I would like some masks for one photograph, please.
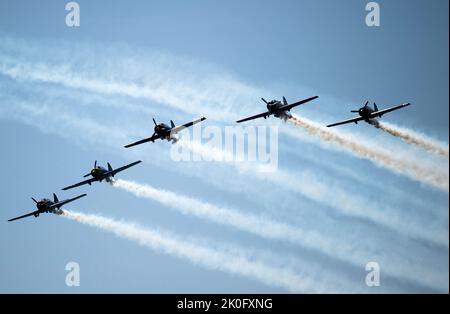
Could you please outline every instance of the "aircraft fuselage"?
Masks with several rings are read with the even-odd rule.
[[[159,135],[161,139],[169,141],[176,141],[177,139],[171,135],[171,132],[172,128],[166,124],[164,123],[160,123],[156,125],[155,124],[154,130],[155,134]]]
[[[286,121],[287,119],[292,117],[292,116],[288,110],[283,110],[279,109],[284,105],[281,101],[275,100],[273,100],[267,103],[268,115],[268,116],[273,115],[278,118],[282,119]],[[268,117],[263,117],[266,118]]]
[[[361,107],[358,111],[359,115],[364,118],[369,118],[369,117],[374,111],[374,109],[367,105],[368,106]]]
[[[364,121],[368,123],[372,123],[376,122],[376,119],[374,118],[370,118],[372,113],[376,111],[371,107],[369,105],[365,105],[358,110],[358,114],[363,118],[364,118]],[[356,122],[355,122],[356,124],[358,123]]]
[[[111,175],[107,176],[104,176],[104,174],[108,172],[108,170],[100,166],[97,166],[92,169],[90,173],[94,178],[99,179],[100,183],[103,179],[104,180],[107,182],[111,182]]]
[[[44,213],[53,212],[56,210],[52,209],[48,209],[55,203],[48,199],[42,199],[36,203],[36,205],[38,212],[33,215],[36,217],[38,217],[40,213]]]

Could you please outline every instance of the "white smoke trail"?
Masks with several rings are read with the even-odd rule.
[[[343,134],[330,130],[316,123],[305,118],[301,118],[293,116],[288,121],[295,125],[304,129],[311,134],[318,136],[322,139],[329,142],[335,143],[355,154],[358,156],[370,159],[374,161],[379,165],[390,170],[407,175],[414,180],[428,184],[447,192],[449,191],[449,179],[448,172],[443,169],[425,168],[413,162],[397,158],[378,147],[374,146],[368,146],[357,142],[347,137]]]
[[[197,116],[204,115],[208,117],[214,117],[218,115],[217,109],[220,108],[219,118],[231,121],[235,118],[235,113],[226,108],[238,103],[236,99],[243,95],[256,94],[256,89],[240,84],[234,84],[225,78],[204,80],[203,84],[196,80],[198,84],[207,86],[190,86],[192,77],[188,78],[184,75],[177,76],[172,72],[167,73],[169,65],[155,65],[156,69],[151,69],[152,77],[138,78],[139,81],[143,80],[143,84],[137,84],[124,78],[127,75],[117,77],[114,70],[109,69],[108,75],[103,74],[108,70],[102,66],[102,73],[94,73],[91,65],[87,59],[83,67],[79,65],[73,69],[71,63],[61,66],[44,63],[35,63],[1,54],[0,49],[0,73],[20,81],[30,81],[55,84],[59,84],[68,88],[85,90],[90,92],[108,95],[120,95],[137,99],[146,99],[160,104],[164,104],[184,112],[192,113]],[[143,65],[137,64],[132,65],[116,60],[116,71],[120,73],[122,69],[126,74],[130,68],[137,68]],[[207,88],[209,84],[221,84],[214,88]],[[207,102],[210,106],[204,106]]]
[[[205,115],[212,119],[223,121],[232,121],[242,109],[241,103],[253,102],[262,91],[224,74],[220,80],[217,75],[207,79],[203,78],[200,83],[192,73],[188,78],[185,73],[175,73],[167,69],[176,67],[165,58],[158,55],[155,64],[151,64],[153,75],[149,77],[142,77],[142,64],[133,62],[126,58],[115,60],[114,65],[116,71],[111,71],[111,63],[103,60],[102,73],[94,72],[89,59],[85,59],[82,63],[58,65],[45,63],[33,63],[22,57],[11,56],[11,51],[18,51],[17,55],[23,54],[28,51],[28,43],[12,40],[6,40],[6,53],[0,54],[0,72],[16,80],[22,80],[60,84],[68,88],[81,89],[101,94],[122,95],[127,97],[148,99],[191,114],[200,115]],[[413,156],[408,157],[415,162],[401,163],[405,167],[401,167],[395,158],[396,152],[385,151],[383,157],[375,162],[379,165],[388,165],[385,168],[419,181],[436,186],[448,192],[448,178],[447,171],[435,171],[431,166],[429,170],[417,165],[422,163]],[[134,76],[142,84],[137,84],[125,79]],[[358,156],[374,161],[371,154],[360,154]],[[379,146],[379,144],[370,142],[367,147]],[[122,71],[128,75],[121,75]],[[83,55],[77,57],[83,59]]]
[[[250,174],[256,178],[275,183],[280,187],[300,194],[313,201],[336,209],[345,215],[366,218],[380,225],[386,226],[393,231],[415,238],[423,239],[435,243],[448,246],[447,237],[440,226],[433,228],[423,228],[423,220],[412,220],[410,216],[402,216],[396,209],[380,205],[372,200],[369,202],[357,195],[345,193],[337,184],[326,184],[314,175],[305,172],[293,174],[281,170],[265,177],[263,173],[266,166],[257,163],[231,162],[239,172],[245,175]],[[14,114],[22,120],[25,119],[33,124],[41,120],[49,121],[57,116],[56,123],[35,124],[47,132],[51,130],[59,134],[66,134],[72,128],[81,132],[85,136],[83,142],[92,141],[97,145],[104,144],[114,147],[121,142],[125,143],[127,128],[112,129],[89,119],[80,119],[75,115],[60,110],[51,104],[47,104],[43,106],[30,105],[9,99],[5,102],[13,104],[11,108],[21,109]],[[209,155],[211,160],[235,160],[234,156],[226,151],[203,145],[194,141],[186,142],[182,140],[178,144],[204,155]],[[82,140],[79,136],[69,136],[68,138]],[[136,158],[143,157],[136,154]]]
[[[209,247],[203,244],[197,244],[190,240],[181,239],[171,234],[145,228],[129,223],[118,221],[102,216],[90,214],[86,214],[65,210],[63,216],[75,221],[111,232],[120,237],[128,239],[139,243],[139,244],[177,257],[186,259],[195,264],[200,265],[209,269],[217,270],[232,274],[236,274],[257,280],[269,286],[282,288],[292,292],[323,292],[319,286],[310,278],[300,276],[291,270],[287,268],[274,267],[259,261],[238,250],[228,250]]]
[[[166,80],[162,79],[165,83],[169,82],[161,91],[169,92],[173,95],[177,94],[176,98],[175,96],[169,97],[169,93],[163,95],[165,97],[158,98],[151,95],[146,95],[142,90],[147,89],[147,85],[145,80],[141,81],[137,80],[143,84],[134,84],[133,88],[129,89],[121,90],[120,87],[124,83],[116,78],[116,80],[111,80],[120,85],[111,85],[107,86],[100,84],[103,89],[86,89],[92,92],[110,94],[120,94],[125,91],[125,95],[132,97],[142,97],[155,100],[159,99],[161,101],[168,104],[173,108],[174,107],[184,111],[191,112],[191,111],[196,112],[202,113],[202,110],[204,110],[204,105],[208,103],[211,97],[210,93],[202,93],[202,88],[198,89],[198,85],[192,86],[182,86],[184,82],[178,82],[178,84],[172,85],[172,80],[168,79]],[[67,73],[63,71],[62,75],[69,74],[65,77],[68,81],[65,82],[67,87],[78,89],[85,89],[88,87],[83,83],[90,83],[90,81],[81,81],[86,78],[85,74],[87,74],[87,78],[89,78],[97,80],[104,81],[108,82],[109,75],[111,71],[108,71],[108,74],[102,76],[102,72],[96,71],[89,72],[79,73],[69,66],[67,69]],[[217,110],[220,109],[219,115],[223,118],[222,111],[223,107],[227,107],[227,104],[223,105],[222,98],[218,97],[217,99],[220,99],[215,110],[217,115]],[[58,80],[61,76],[56,76],[47,81],[53,83],[59,83]],[[197,100],[191,103],[192,95],[198,95],[199,94],[203,97]],[[324,196],[320,196],[320,194],[317,189],[312,189],[314,193],[314,197],[319,198],[319,199]],[[72,76],[75,76],[77,85],[70,86],[70,81]],[[23,77],[23,73],[21,74],[17,72],[17,76],[16,77],[19,81],[26,78]],[[365,210],[365,206],[360,206],[359,211],[361,212]],[[134,96],[132,95],[134,91],[138,91],[137,95]],[[234,85],[235,84],[239,85],[239,82],[234,81]],[[115,86],[120,88],[118,90],[114,90]],[[189,93],[182,93],[188,89]],[[385,217],[384,220],[389,221],[389,218]],[[239,102],[245,102],[241,98]],[[329,191],[333,187],[329,187],[327,190]],[[409,226],[406,222],[403,226]],[[225,94],[231,90],[226,90]],[[303,190],[303,193],[307,192],[307,190]],[[37,72],[41,71],[38,67]],[[185,105],[189,102],[189,106]],[[115,76],[120,78],[120,75]],[[119,141],[116,141],[116,146]],[[383,215],[383,212],[378,214]],[[398,219],[393,220],[398,222]],[[186,99],[183,98],[187,95]],[[34,76],[37,73],[33,73]],[[185,88],[179,88],[180,86]],[[376,205],[375,207],[372,209],[376,209]],[[426,227],[422,229],[427,229]],[[380,145],[375,143],[373,144]],[[95,69],[95,67],[92,68]],[[96,86],[96,84],[93,85]],[[153,90],[153,88],[150,89]],[[236,114],[236,112],[233,113]],[[332,199],[332,197],[329,198]],[[345,206],[348,207],[348,205]]]
[[[354,266],[359,267],[365,263],[378,253],[365,247],[360,247],[356,250],[354,244],[350,245],[342,241],[328,237],[313,231],[307,231],[289,224],[274,221],[266,217],[243,213],[239,211],[214,205],[206,202],[176,193],[164,190],[122,179],[117,179],[113,186],[132,193],[138,197],[148,198],[175,209],[184,214],[190,214],[220,224],[232,226],[240,230],[251,233],[264,238],[285,241],[310,249],[318,251],[330,257],[350,264]],[[384,273],[391,276],[420,282],[420,278],[415,275],[419,270],[414,264],[402,258],[402,259],[394,263],[395,258],[391,257],[389,261],[390,266],[384,268]],[[378,256],[378,260],[384,264],[388,264],[382,256]],[[399,269],[393,265],[402,265]]]
[[[369,202],[353,193],[349,194],[337,184],[328,184],[322,179],[317,178],[314,174],[306,171],[300,173],[296,172],[295,175],[279,169],[275,172],[269,172],[264,169],[268,166],[264,164],[241,162],[231,162],[230,164],[244,175],[251,175],[260,180],[266,180],[293,192],[298,193],[315,202],[329,206],[348,216],[364,218],[394,231],[412,238],[421,239],[434,243],[448,247],[448,242],[447,229],[435,229],[431,230],[423,227],[423,221],[415,221],[403,215],[396,209],[372,200]],[[179,144],[188,149],[199,154],[207,159],[223,161],[233,160],[233,154],[228,151],[209,146],[202,145],[196,141],[187,141],[180,139]]]
[[[167,105],[185,112],[200,114],[205,114],[209,117],[221,120],[232,120],[236,115],[230,111],[230,99],[235,99],[244,95],[246,99],[257,93],[257,89],[235,82],[227,87],[232,95],[225,98],[203,92],[192,86],[188,86],[177,81],[177,78],[164,77],[151,81],[147,81],[145,86],[122,82],[116,79],[106,79],[98,78],[90,72],[85,73],[81,69],[78,74],[66,67],[51,66],[46,64],[36,64],[15,60],[6,63],[7,58],[0,62],[0,73],[15,79],[60,84],[69,88],[80,89],[103,94],[117,94],[134,98],[143,98]],[[311,132],[311,128],[306,128],[309,132],[318,135],[326,141],[332,141],[342,145],[350,152],[362,158],[366,158],[385,168],[407,176],[411,179],[435,186],[448,193],[449,187],[448,171],[431,167],[425,168],[419,165],[421,161],[412,156],[407,157],[411,160],[407,162],[395,157],[396,152],[385,151],[381,153],[381,149],[377,147],[378,153],[374,148],[380,145],[376,143],[364,146],[355,142],[349,143],[348,139],[342,141],[340,137],[330,136],[331,132],[324,129],[312,121],[307,122],[317,131]],[[203,105],[213,100],[217,105],[213,108]],[[307,119],[297,120],[302,125]],[[228,81],[221,81],[221,83],[230,85]],[[216,116],[219,108],[220,115]],[[298,118],[294,117],[291,122]],[[191,104],[186,107],[186,103]]]
[[[331,185],[324,183],[323,179],[319,179],[313,174],[305,171],[294,174],[279,170],[274,173],[265,174],[264,169],[266,165],[242,162],[231,162],[242,175],[251,175],[258,179],[274,183],[284,189],[300,194],[316,203],[325,205],[335,209],[347,216],[364,218],[377,224],[386,227],[395,232],[416,239],[423,239],[427,241],[448,247],[448,238],[441,228],[423,228],[423,220],[419,220],[414,217],[405,217],[394,208],[372,201],[368,202],[363,198],[352,193],[348,193],[336,184]],[[51,117],[57,112],[58,119],[56,124],[37,124],[48,132],[49,127],[58,127],[55,132],[60,133],[59,129],[63,126],[62,132],[66,133],[65,127],[71,126],[77,130],[83,130],[83,134],[88,134],[89,140],[100,140],[99,144],[107,140],[113,148],[119,142],[126,142],[123,138],[127,130],[116,129],[113,133],[109,132],[109,128],[88,119],[79,119],[72,114],[68,114],[63,111],[57,111],[51,106],[31,106],[21,103],[14,102],[13,108],[23,108],[22,113],[17,113],[22,120],[31,114],[33,118],[27,118],[34,122]],[[177,145],[182,145],[191,150],[198,152],[202,155],[208,155],[211,160],[233,160],[235,156],[224,150],[219,150],[212,147],[208,147],[194,141],[187,142],[182,139]]]
[[[218,206],[201,200],[165,190],[157,189],[153,187],[122,179],[115,180],[114,186],[132,193],[138,197],[142,197],[154,200],[180,211],[184,214],[189,214],[212,221],[219,224],[228,225],[264,238],[286,241],[295,244],[314,249],[319,249],[323,252],[333,256],[337,256],[346,261],[352,259],[353,264],[359,265],[367,260],[367,256],[356,255],[353,247],[344,243],[325,240],[323,236],[315,232],[302,230],[302,229],[288,224],[274,221],[264,216],[245,213],[236,210]],[[339,251],[334,250],[339,246]]]
[[[11,104],[14,113],[21,119],[25,118],[32,121],[33,125],[46,126],[43,130],[48,131],[48,126],[59,126],[52,131],[71,139],[72,137],[64,131],[61,131],[60,127],[70,124],[77,132],[82,131],[81,136],[85,141],[92,141],[92,137],[101,140],[98,144],[103,147],[112,145],[114,148],[123,136],[123,132],[114,133],[112,138],[107,137],[109,128],[88,119],[80,119],[76,116],[62,112],[55,115],[55,107],[51,106],[29,106],[24,103],[18,103],[10,101],[5,102]],[[421,283],[425,277],[425,284],[434,287],[441,277],[436,275],[435,271],[426,271],[418,265],[411,264],[410,260],[403,258],[394,258],[376,254],[378,261],[386,260],[387,269],[387,273],[397,274],[406,273],[406,276],[415,282]],[[323,188],[315,189],[308,178],[298,178],[294,182],[288,181],[293,178],[290,175],[289,179],[280,177],[280,183],[294,191],[312,195],[313,199],[331,201],[335,200],[337,204],[346,202],[341,197],[338,189],[331,187],[325,190],[326,194],[322,194]],[[369,203],[365,202],[353,204],[348,210],[357,210],[363,218],[366,212],[376,214],[378,218],[394,225],[393,229],[395,230],[395,223],[402,222],[400,230],[408,230],[407,234],[415,233],[417,228],[411,228],[407,221],[409,217],[397,217],[393,218],[390,211],[376,213],[370,206],[374,202]],[[106,143],[98,136],[97,132],[106,136],[110,141]],[[420,228],[431,232],[428,237],[433,238],[431,234],[435,230],[432,228]],[[355,254],[365,245],[360,243],[355,250]],[[296,186],[302,181],[306,183],[301,188]],[[209,149],[204,149],[204,153],[211,153]],[[45,124],[39,123],[41,121],[48,121]],[[20,107],[22,111],[15,112]],[[92,135],[85,138],[85,134]],[[437,286],[442,287],[441,282]],[[356,198],[349,195],[351,199]],[[434,237],[434,239],[439,239],[439,237]],[[222,152],[214,152],[218,154]]]
[[[385,122],[378,121],[378,125],[374,126],[392,135],[401,139],[407,143],[415,145],[423,149],[435,154],[443,156],[449,158],[449,149],[448,144],[446,145],[426,136],[426,135],[418,133],[412,130],[406,128],[402,128],[389,123]]]

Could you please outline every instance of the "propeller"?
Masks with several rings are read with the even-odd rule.
[[[358,113],[360,111],[358,110],[351,110],[350,112],[354,113]],[[368,105],[369,101],[366,101],[363,107],[366,107]]]
[[[260,99],[267,104],[269,103],[263,98]]]
[[[86,174],[83,176],[84,178],[90,176],[91,174],[91,172],[87,173],[89,174]],[[95,160],[94,165],[94,169],[97,168],[97,160]]]
[[[153,121],[156,127],[157,124],[154,118],[153,117]]]
[[[32,197],[31,198],[35,203],[39,203]]]

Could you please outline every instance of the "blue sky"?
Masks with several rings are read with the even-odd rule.
[[[369,29],[365,24],[365,1],[339,1],[134,1],[132,5],[122,1],[78,1],[81,8],[81,28],[66,28],[64,1],[0,1],[0,66],[4,69],[26,67],[16,76],[0,71],[0,120],[2,151],[3,197],[1,239],[0,292],[285,292],[289,289],[246,276],[210,269],[204,265],[150,249],[98,229],[49,215],[8,224],[6,220],[34,207],[29,197],[48,197],[55,191],[62,198],[86,192],[89,196],[70,206],[72,210],[99,214],[169,232],[209,247],[231,246],[254,254],[255,260],[291,270],[312,284],[304,292],[329,291],[386,292],[448,291],[448,192],[344,151],[289,124],[270,119],[259,124],[280,126],[279,169],[298,181],[280,183],[239,172],[234,166],[218,163],[177,163],[169,160],[170,143],[160,142],[128,151],[120,148],[130,139],[151,135],[153,115],[160,121],[184,122],[204,113],[212,125],[233,125],[226,119],[259,112],[263,107],[259,97],[295,100],[318,94],[320,99],[296,110],[295,114],[323,123],[349,117],[349,110],[357,108],[366,100],[376,101],[380,108],[409,101],[413,106],[382,117],[388,122],[423,133],[448,145],[448,1],[437,1],[432,7],[424,1],[381,1],[381,27]],[[143,164],[124,172],[120,177],[178,193],[247,214],[262,215],[270,220],[284,222],[316,235],[310,246],[302,238],[290,243],[265,238],[178,211],[156,201],[146,200],[102,183],[62,193],[59,188],[76,181],[89,170],[95,160],[117,166],[142,158]],[[340,129],[361,141],[447,174],[449,159],[435,156],[364,124],[344,126]],[[308,175],[331,191],[339,191],[352,198],[342,198],[345,205],[306,195]],[[381,261],[382,285],[376,289],[364,286],[365,268],[358,255]],[[101,90],[87,80],[136,85],[152,91],[149,97],[127,93],[123,89]],[[74,288],[65,286],[65,264],[71,260],[81,264],[81,286]],[[320,247],[318,241],[340,244],[334,253]],[[349,245],[354,255],[339,254]],[[76,77],[82,80],[81,86],[70,85]],[[55,80],[48,73],[64,73]],[[354,201],[359,210],[348,212]],[[299,181],[303,188],[291,188]]]

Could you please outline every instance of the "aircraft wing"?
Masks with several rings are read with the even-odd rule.
[[[327,127],[331,127],[335,126],[349,123],[356,122],[364,120],[364,118],[362,117],[357,117],[353,118],[346,120],[335,123],[328,125],[327,126]]]
[[[35,214],[39,212],[40,211],[35,211],[30,213],[29,213],[21,216],[10,219],[7,221],[9,222],[24,218],[35,215]]]
[[[251,120],[265,117],[269,116],[269,112],[265,112],[252,116],[236,121],[238,123],[239,123]]]
[[[105,172],[105,176],[109,175],[113,175],[117,174],[117,173],[122,171],[135,165],[141,163],[141,160],[139,160],[137,161],[127,165],[113,170],[106,173]]]
[[[410,105],[410,103],[405,103],[403,104],[389,108],[381,110],[374,112],[371,114],[371,118],[380,117],[384,114],[392,111],[397,110],[401,108],[406,107]]]
[[[207,118],[203,117],[198,119],[197,119],[193,121],[179,126],[173,127],[170,131],[172,135],[177,133],[184,129],[200,122],[205,120]]]
[[[100,180],[97,178],[90,178],[90,179],[83,181],[80,182],[63,188],[62,190],[67,190],[77,187],[87,184],[90,184],[94,182]]]
[[[279,110],[289,110],[295,107],[303,104],[313,100],[317,98],[318,98],[318,96],[315,96],[308,98],[291,104],[280,107]]]
[[[148,142],[153,141],[160,138],[160,135],[156,134],[155,134],[151,136],[151,137],[143,139],[138,141],[124,146],[126,148],[127,148],[138,145]]]
[[[51,209],[58,208],[66,204],[74,201],[78,199],[86,196],[88,194],[81,194],[83,195],[76,196],[76,197],[65,200],[52,204],[48,209]]]

